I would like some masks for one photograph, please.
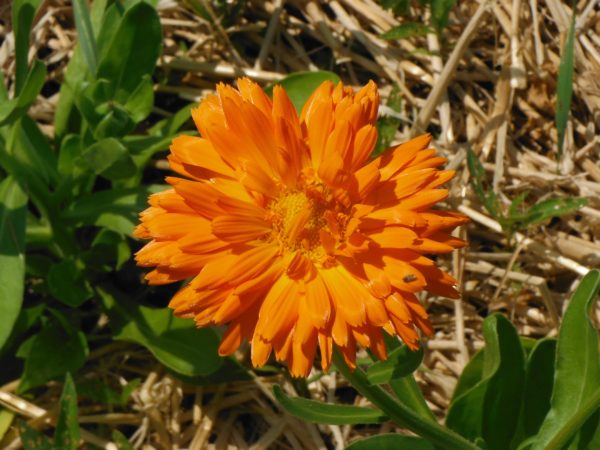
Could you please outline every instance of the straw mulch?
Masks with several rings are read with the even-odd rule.
[[[458,233],[471,245],[450,257],[438,260],[460,280],[462,302],[432,297],[424,298],[436,329],[434,337],[425,341],[426,355],[422,369],[415,374],[431,407],[442,420],[458,376],[475,351],[483,346],[481,327],[484,316],[496,311],[507,313],[522,335],[537,338],[557,335],[557,322],[581,273],[600,265],[600,6],[593,0],[577,2],[574,93],[563,158],[559,163],[555,122],[557,72],[572,12],[568,5],[557,0],[460,1],[454,6],[444,32],[385,42],[379,35],[404,21],[372,0],[341,0],[324,2],[296,0],[225,2],[192,1],[180,2],[161,0],[158,5],[164,30],[164,52],[159,65],[161,83],[157,85],[158,115],[165,115],[213,90],[216,82],[228,82],[243,74],[266,85],[292,72],[321,69],[335,71],[348,84],[358,86],[373,78],[381,88],[383,103],[395,85],[403,98],[399,109],[382,108],[382,113],[400,119],[394,142],[400,142],[425,130],[433,133],[435,148],[449,159],[448,167],[457,170],[446,207],[460,210],[473,221]],[[135,378],[143,379],[126,408],[115,411],[102,404],[82,403],[80,413],[86,443],[107,446],[112,428],[127,434],[136,449],[309,449],[342,448],[359,437],[396,429],[393,425],[355,427],[306,424],[282,412],[272,397],[270,385],[281,382],[292,395],[303,387],[279,376],[259,376],[254,380],[198,388],[181,382],[153,363],[147,352],[129,344],[118,343],[96,350],[84,370],[85,375],[121,385]],[[509,243],[496,222],[488,216],[470,186],[465,161],[466,149],[471,147],[483,163],[491,185],[505,205],[522,192],[528,191],[527,206],[550,197],[589,197],[589,203],[577,213],[530,228]],[[35,23],[35,54],[47,61],[51,80],[31,112],[50,136],[57,89],[77,38],[69,1],[47,1]],[[4,387],[1,401],[11,403],[20,415],[43,428],[51,421],[60,386],[50,385],[44,395],[28,401],[13,396],[15,383]],[[316,399],[366,404],[333,372],[307,384],[309,393]],[[4,42],[0,48],[0,66],[10,75],[12,60],[9,16],[6,8],[0,10]],[[428,11],[413,1],[411,10],[414,21],[428,23]],[[194,12],[193,5],[202,5],[214,19],[211,23]],[[158,168],[164,168],[164,153],[154,162]],[[10,448],[20,447],[16,438]]]

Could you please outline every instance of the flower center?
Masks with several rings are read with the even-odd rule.
[[[295,251],[299,250],[311,254],[321,246],[320,231],[327,225],[324,215],[326,208],[325,204],[307,196],[303,191],[292,191],[282,195],[271,203],[270,208],[273,218],[273,227],[274,233],[284,248],[289,251]]]

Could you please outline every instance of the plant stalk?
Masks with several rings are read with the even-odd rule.
[[[425,420],[404,405],[400,403],[379,386],[373,385],[368,381],[364,372],[358,368],[353,371],[349,368],[340,353],[334,350],[333,361],[339,371],[353,386],[358,392],[369,400],[399,426],[410,430],[439,447],[448,450],[482,450],[478,446],[440,424]]]

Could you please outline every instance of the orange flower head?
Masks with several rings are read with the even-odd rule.
[[[377,139],[375,124],[380,96],[373,81],[356,93],[341,83],[325,82],[310,96],[299,116],[283,88],[275,85],[271,100],[256,83],[244,78],[237,81],[237,89],[220,83],[216,95],[209,95],[191,114],[202,137],[181,136],[173,140],[169,161],[172,169],[183,177],[167,177],[171,188],[151,196],[134,235],[151,241],[136,254],[138,265],[156,267],[146,277],[150,284],[162,284],[191,279],[169,302],[177,316],[193,318],[198,326],[228,325],[218,352],[224,356],[233,353],[245,338],[250,341],[253,366],[264,366],[272,352],[279,361],[286,362],[293,376],[308,376],[318,347],[324,371],[330,367],[334,343],[350,366],[354,368],[357,342],[381,359],[387,358],[382,330],[401,339],[412,349],[418,348],[418,329],[428,335],[433,332],[427,314],[415,295],[422,291],[457,299],[456,280],[423,255],[448,253],[465,243],[450,235],[451,230],[467,221],[461,214],[431,209],[448,195],[442,187],[455,173],[438,169],[447,160],[428,147],[431,138],[426,134],[387,151],[381,157],[369,160]]]

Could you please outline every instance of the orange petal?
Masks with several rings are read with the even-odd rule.
[[[271,228],[270,224],[260,217],[237,215],[222,215],[213,219],[211,224],[213,234],[224,241],[235,243],[247,242],[261,237],[271,232]]]

